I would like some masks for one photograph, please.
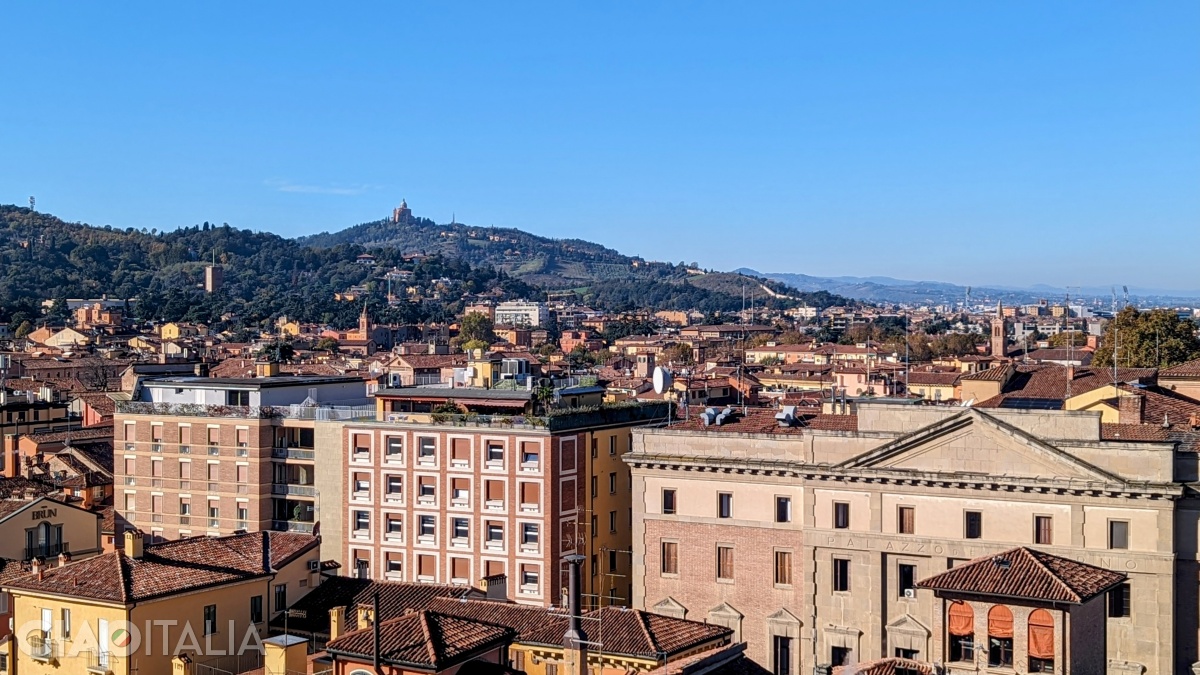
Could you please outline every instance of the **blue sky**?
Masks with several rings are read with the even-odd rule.
[[[403,196],[418,215],[482,225],[512,226],[549,236],[586,238],[653,259],[824,275],[883,275],[971,283],[1119,285],[1200,288],[1194,264],[1164,264],[1200,249],[1200,2],[1175,2],[545,3],[3,3],[0,72],[6,87],[0,117],[0,202],[23,204],[34,194],[40,209],[73,221],[164,229],[210,221],[295,236],[384,217]]]

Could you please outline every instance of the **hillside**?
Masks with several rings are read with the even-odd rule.
[[[647,262],[586,241],[548,239],[512,229],[474,228],[462,224],[438,225],[424,218],[400,227],[389,222],[365,223],[340,232],[295,239],[208,223],[166,232],[88,226],[16,206],[0,206],[0,321],[38,319],[40,300],[107,296],[139,299],[129,313],[141,319],[194,321],[238,327],[259,326],[280,315],[338,326],[354,325],[362,304],[336,301],[334,295],[357,287],[379,321],[411,322],[449,319],[462,309],[464,296],[485,293],[497,298],[542,298],[546,290],[606,309],[695,309],[705,312],[730,312],[742,308],[741,286],[770,285],[776,297],[761,289],[759,306],[787,307],[802,303],[825,307],[847,301],[825,293],[806,294],[779,283],[731,274],[696,275],[680,265]],[[214,256],[225,269],[225,285],[218,294],[202,293],[204,267]],[[387,271],[395,269],[411,274],[393,290],[413,302],[386,303]],[[429,257],[413,262],[405,253],[425,252]],[[367,252],[375,261],[366,265],[357,258]],[[52,319],[66,318],[59,307]]]

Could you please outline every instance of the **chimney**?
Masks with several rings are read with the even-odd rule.
[[[1144,397],[1140,394],[1133,393],[1124,395],[1118,397],[1119,413],[1119,423],[1124,424],[1140,424],[1143,422],[1144,402]]]
[[[58,559],[58,567],[64,567],[71,561],[71,557],[69,553],[64,551],[59,554]]]
[[[39,581],[44,578],[44,567],[41,558],[34,556],[30,563],[32,572],[36,575]]]
[[[201,363],[203,362],[194,364],[193,372],[196,377],[209,377],[209,367],[207,363]]]
[[[1069,363],[1067,366],[1066,377],[1068,381],[1074,381],[1076,373],[1075,371],[1075,367],[1073,363]]]
[[[480,587],[485,593],[486,600],[504,602],[508,601],[507,588],[507,578],[506,574],[495,574],[483,578],[480,582]]]
[[[357,623],[360,630],[374,623],[374,607],[371,605],[366,605],[364,604],[357,607]]]
[[[263,640],[264,658],[264,671],[268,673],[305,673],[309,672],[307,661],[308,641],[298,636],[285,634]]]
[[[329,613],[330,617],[329,640],[331,641],[337,638],[345,632],[345,607],[337,606],[330,609]]]
[[[256,377],[260,378],[277,377],[280,373],[280,367],[278,362],[272,361],[259,361],[255,363]]]
[[[581,625],[582,599],[580,567],[586,556],[579,554],[574,554],[564,557],[569,566],[568,599],[569,626],[563,637],[565,668],[565,675],[588,675],[587,660],[587,643],[588,638]]]
[[[126,555],[133,559],[138,560],[142,559],[144,551],[144,539],[143,534],[134,528],[133,530],[127,530],[124,534],[124,551]]]

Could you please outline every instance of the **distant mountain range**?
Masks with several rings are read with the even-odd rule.
[[[736,272],[750,276],[768,278],[806,292],[823,291],[862,301],[911,304],[959,304],[964,302],[968,287],[945,282],[904,280],[883,276],[859,277],[850,276],[820,277],[794,273],[760,272],[750,268],[739,268]],[[1026,304],[1045,299],[1052,303],[1062,303],[1067,295],[1068,289],[1042,284],[1025,287],[1001,285],[971,286],[971,302],[1001,301],[1007,304]],[[1190,304],[1200,302],[1200,291],[1180,291],[1140,287],[1129,287],[1130,302],[1148,305]],[[1071,288],[1072,303],[1081,298],[1084,303],[1106,308],[1111,306],[1114,288],[1094,287]],[[1119,286],[1114,289],[1123,303],[1124,289]]]

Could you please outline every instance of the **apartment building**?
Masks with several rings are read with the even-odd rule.
[[[1107,423],[1101,411],[950,407],[887,402],[859,402],[854,412],[827,404],[825,413],[782,416],[764,410],[706,426],[696,419],[666,428],[634,429],[634,451],[626,456],[634,480],[634,604],[652,611],[724,625],[749,644],[748,656],[778,674],[812,672],[815,667],[896,657],[944,665],[948,673],[1005,672],[1190,673],[1197,656],[1197,538],[1200,504],[1190,483],[1197,479],[1197,430],[1189,423]],[[1085,659],[1084,637],[1098,659]],[[968,567],[981,574],[945,575]],[[1082,636],[1073,627],[1092,625]]]
[[[266,363],[259,378],[164,377],[144,382],[135,400],[118,402],[114,420],[114,500],[118,518],[158,540],[200,535],[222,535],[240,531],[270,530],[312,532],[319,515],[320,496],[315,485],[315,426],[320,419],[344,419],[373,414],[367,402],[365,382],[355,377],[302,377],[280,376]]]
[[[545,303],[522,301],[506,301],[496,305],[493,313],[495,325],[523,327],[546,327],[549,322],[549,310]]]
[[[74,673],[121,675],[173,673],[173,658],[186,655],[191,663],[207,666],[203,672],[242,672],[238,665],[258,665],[261,655],[252,652],[258,642],[247,634],[265,637],[270,619],[319,584],[319,537],[294,533],[250,533],[218,538],[201,537],[152,545],[146,544],[140,532],[126,531],[124,549],[78,561],[36,566],[28,573],[4,580],[2,590],[11,596],[13,634],[6,648],[4,672],[31,675]]]
[[[630,473],[619,457],[629,451],[632,428],[666,421],[666,404],[652,403],[556,411],[553,416],[419,413],[387,413],[383,404],[376,419],[318,425],[317,486],[324,498],[347,506],[342,521],[322,520],[322,535],[341,544],[332,556],[357,575],[383,580],[477,585],[482,579],[506,575],[510,597],[521,603],[541,605],[559,604],[566,578],[559,560],[569,552],[588,555],[585,592],[594,604],[630,605],[632,504]]]

